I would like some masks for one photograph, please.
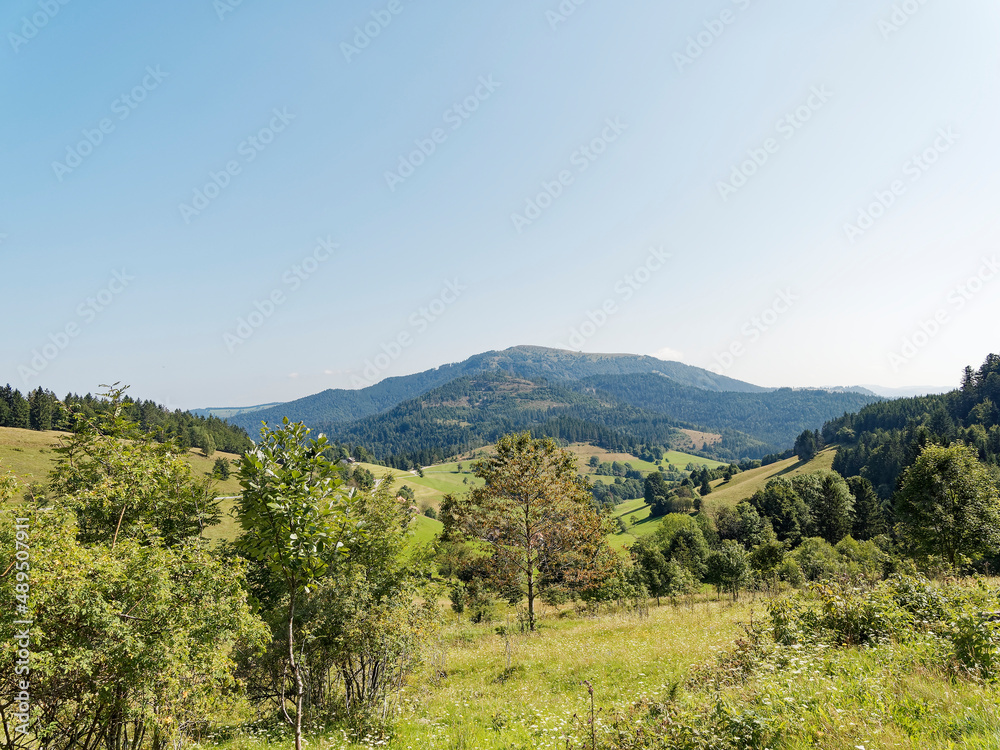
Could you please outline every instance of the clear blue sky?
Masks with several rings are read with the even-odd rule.
[[[586,1],[265,3],[260,0],[180,0],[158,3],[10,0],[0,14],[0,79],[3,95],[0,161],[0,381],[83,393],[113,379],[133,384],[133,393],[185,408],[284,400],[458,361],[476,352],[524,344],[661,355],[764,385],[949,384],[999,346],[1000,269],[993,270],[1000,196],[1000,7],[993,0],[878,2],[859,0]]]

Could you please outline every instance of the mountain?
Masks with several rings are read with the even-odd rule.
[[[681,384],[716,392],[722,391],[760,393],[768,389],[677,362],[668,362],[648,356],[625,354],[590,354],[533,346],[518,346],[501,351],[491,351],[473,356],[460,363],[449,364],[416,374],[388,378],[368,387],[356,390],[332,389],[276,406],[233,414],[228,421],[245,429],[252,435],[258,434],[261,421],[276,422],[285,416],[312,425],[345,423],[384,412],[399,404],[460,378],[486,372],[501,372],[527,379],[543,378],[553,381],[572,381],[597,375],[659,373]]]
[[[563,381],[527,378],[500,371],[463,376],[385,411],[356,421],[316,425],[337,442],[370,450],[377,458],[400,468],[429,464],[483,446],[512,431],[531,430],[534,434],[596,444],[609,450],[639,454],[645,446],[686,447],[689,439],[680,430],[690,428],[719,434],[721,439],[704,450],[723,461],[758,458],[787,449],[803,429],[818,429],[827,419],[870,404],[876,397],[853,393],[783,389],[763,393],[713,392],[679,384],[660,374],[603,375]]]
[[[609,396],[636,407],[670,416],[676,420],[720,431],[739,431],[769,445],[772,452],[779,452],[791,446],[804,429],[816,429],[830,419],[859,409],[878,400],[877,396],[849,391],[838,392],[821,389],[797,389],[783,388],[766,392],[724,392],[714,393],[680,384],[660,375],[637,374],[594,376],[577,381],[572,387],[581,392]],[[716,450],[727,449],[740,456],[739,446],[726,444],[725,440]]]
[[[605,397],[585,393],[542,379],[530,379],[503,372],[482,372],[461,377],[417,397],[398,404],[384,413],[348,423],[338,423],[320,426],[333,440],[351,445],[362,445],[380,459],[400,468],[428,464],[493,442],[506,433],[531,429],[536,434],[595,444],[613,451],[636,452],[645,444],[667,446],[686,441],[674,419]]]

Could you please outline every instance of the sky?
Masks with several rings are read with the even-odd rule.
[[[175,409],[286,401],[330,388],[353,388],[519,344],[656,355],[766,386],[957,385],[963,368],[1000,349],[1000,226],[1000,7],[992,0],[719,0],[679,3],[599,0],[263,2],[259,0],[174,0],[169,3],[8,0],[0,15],[0,380],[21,388],[86,393],[115,381]]]

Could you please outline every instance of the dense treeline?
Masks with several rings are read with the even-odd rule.
[[[981,461],[992,466],[1000,465],[1000,415],[996,406],[1000,401],[1000,356],[991,353],[978,370],[966,367],[960,389],[945,394],[883,402],[869,405],[856,414],[850,414],[828,422],[821,432],[826,441],[841,444],[833,468],[846,476],[859,475],[871,481],[880,497],[886,499],[892,496],[903,473],[914,461],[922,448],[933,443],[949,445],[959,440],[975,448]]]
[[[160,442],[172,441],[184,448],[200,448],[209,456],[216,450],[239,454],[249,449],[252,444],[244,430],[213,417],[204,418],[179,410],[172,411],[149,400],[140,400],[124,397],[120,405],[123,415],[138,425],[140,430]],[[30,391],[26,397],[8,384],[0,389],[0,427],[12,427],[37,430],[68,430],[72,428],[73,415],[77,414],[86,419],[107,412],[110,407],[109,400],[88,394],[81,396],[71,393],[61,400],[52,392],[41,388]]]
[[[762,393],[712,392],[682,385],[655,373],[591,377],[580,381],[573,387],[597,394],[607,394],[617,399],[649,411],[670,415],[673,419],[722,431],[736,431],[743,435],[752,435],[758,443],[745,445],[736,441],[737,435],[724,435],[723,445],[712,448],[727,450],[727,458],[738,459],[744,457],[760,458],[764,455],[787,447],[803,429],[814,429],[835,416],[855,411],[876,400],[875,396],[852,392],[834,392],[823,390],[796,390],[784,388]]]

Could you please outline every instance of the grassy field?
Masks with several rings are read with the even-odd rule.
[[[492,622],[476,625],[442,607],[443,624],[427,644],[423,666],[409,676],[395,697],[396,725],[393,734],[358,738],[340,729],[313,734],[308,746],[322,750],[339,750],[384,747],[394,750],[582,750],[590,748],[588,680],[594,691],[596,747],[662,748],[821,749],[987,750],[1000,747],[1000,692],[995,684],[954,673],[927,649],[936,649],[933,636],[852,648],[822,641],[779,645],[772,639],[766,599],[746,597],[736,604],[703,593],[690,606],[652,606],[647,615],[610,609],[596,615],[544,607],[539,633],[499,636],[496,625],[514,626],[513,611],[500,605]],[[292,743],[282,731],[265,738],[252,734],[225,741],[226,750],[287,749]],[[678,743],[630,744],[638,732],[672,734]]]
[[[14,428],[0,427],[0,471],[11,471],[22,485],[34,482],[45,483],[58,455],[52,451],[59,443],[59,439],[64,433],[49,431],[44,432]],[[206,457],[198,450],[191,450],[187,457],[196,474],[210,476],[215,460],[222,456],[236,462],[239,457],[233,454],[217,452],[210,458]],[[239,481],[232,475],[228,480],[216,482],[217,494],[223,496],[238,494],[240,490]]]
[[[818,454],[810,461],[804,464],[795,457],[736,475],[728,483],[721,479],[710,483],[714,491],[705,498],[704,505],[707,511],[724,506],[733,506],[746,499],[765,486],[770,479],[781,476],[789,477],[821,470],[830,470],[836,453],[836,447],[828,447]]]

